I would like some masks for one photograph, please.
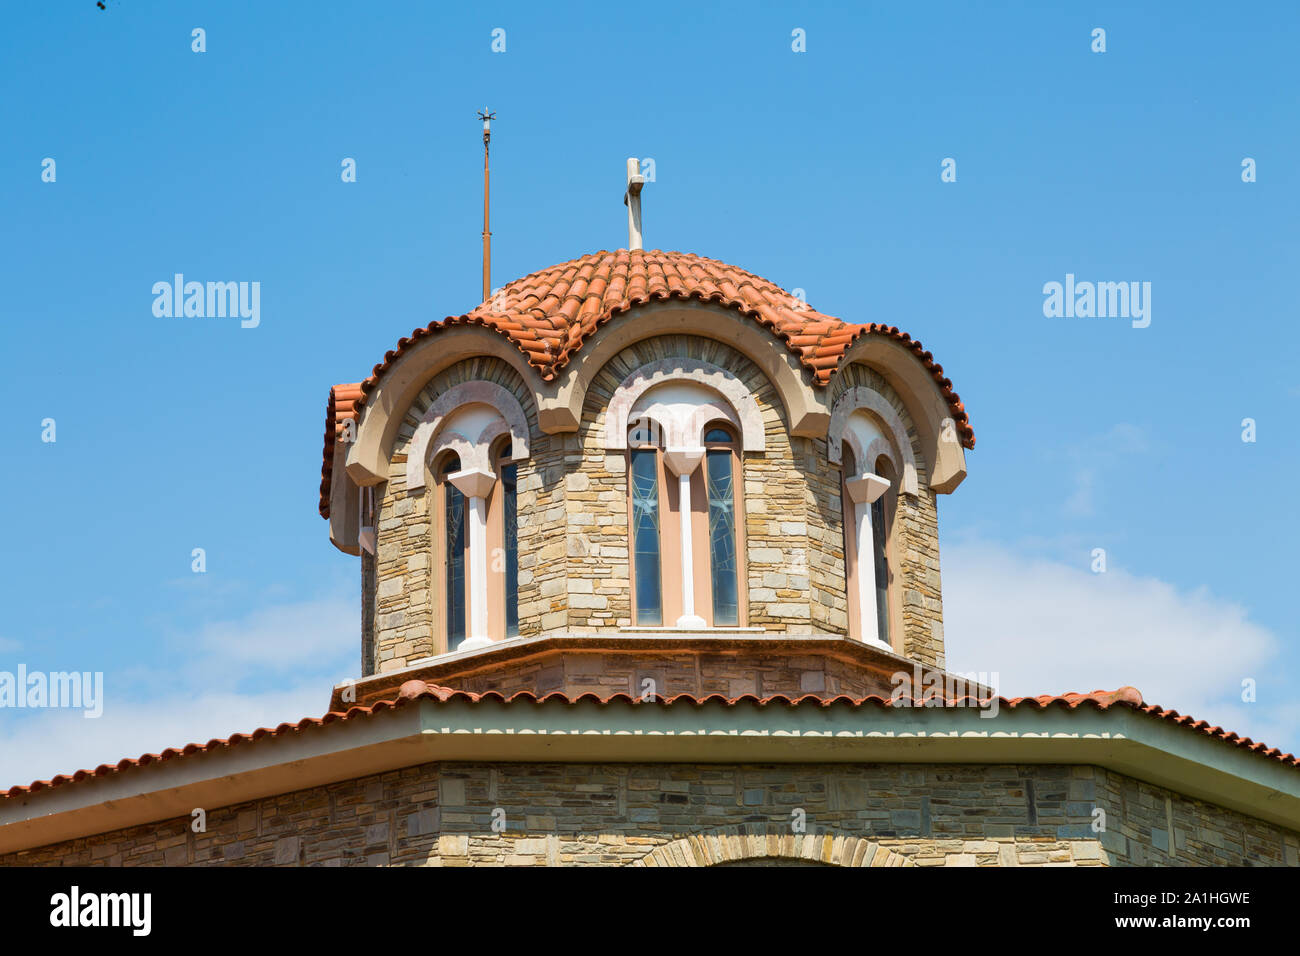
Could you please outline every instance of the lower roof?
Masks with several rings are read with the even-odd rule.
[[[0,795],[0,851],[41,845],[188,813],[193,806],[218,807],[434,761],[567,762],[844,762],[1093,764],[1300,831],[1300,763],[1296,757],[1144,701],[1137,689],[1015,698],[882,698],[690,695],[642,700],[626,695],[476,694],[411,680],[390,700],[152,754],[11,789]]]

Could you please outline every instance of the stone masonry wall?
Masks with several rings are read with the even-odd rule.
[[[570,626],[577,633],[631,624],[627,511],[627,463],[624,454],[605,454],[603,425],[605,412],[619,384],[638,367],[664,359],[683,358],[709,362],[736,375],[752,393],[764,422],[766,451],[743,454],[742,466],[748,626],[789,633],[845,633],[847,622],[842,565],[837,593],[832,584],[815,615],[808,566],[810,512],[813,502],[802,440],[790,438],[784,412],[774,388],[752,362],[733,349],[717,341],[690,336],[667,335],[638,342],[620,352],[602,368],[589,387],[579,432],[582,449],[577,471],[568,477]]]
[[[739,855],[794,856],[831,861],[846,839],[877,848],[875,865],[973,866],[1166,865],[1300,865],[1300,834],[1091,766],[843,765],[487,764],[428,764],[224,808],[208,808],[206,833],[192,833],[190,816],[0,856],[0,865],[443,865],[623,865],[640,862],[689,864],[701,846],[715,859]],[[1106,829],[1098,834],[1091,827],[1098,806],[1106,812]],[[746,842],[733,836],[737,832],[761,835]]]
[[[520,636],[548,633],[614,631],[631,624],[626,459],[622,453],[607,455],[603,446],[604,413],[617,386],[637,367],[666,358],[681,357],[709,362],[733,372],[752,392],[764,422],[766,451],[743,454],[742,474],[748,626],[791,634],[846,634],[847,622],[839,471],[828,464],[826,441],[792,438],[776,391],[752,362],[721,342],[690,336],[666,335],[636,343],[609,360],[590,385],[578,433],[552,436],[539,431],[531,392],[510,366],[495,358],[468,360],[441,372],[421,391],[398,431],[387,482],[379,488],[378,552],[372,569],[362,568],[367,596],[363,674],[389,672],[443,651],[439,618],[441,583],[435,581],[433,556],[441,522],[429,518],[436,490],[410,496],[405,491],[406,451],[421,415],[444,390],[465,381],[484,380],[503,385],[517,397],[530,425],[531,458],[519,463]],[[909,430],[918,464],[919,496],[899,495],[893,542],[896,603],[902,612],[902,654],[934,666],[944,666],[936,506],[913,425],[901,400],[882,376],[858,363],[840,371],[829,394],[830,401],[844,388],[862,385],[876,390],[895,408]]]
[[[716,693],[732,698],[744,695],[797,697],[811,693],[831,697],[844,694],[855,698],[874,696],[889,698],[894,689],[889,676],[822,654],[781,653],[759,647],[747,652],[687,653],[669,651],[629,653],[565,653],[500,664],[442,682],[446,686],[475,693],[494,691],[506,696],[523,691],[540,695],[559,691],[572,698],[588,692],[604,698],[615,694],[673,696],[683,693],[703,697]]]
[[[563,533],[562,477],[565,436],[547,436],[538,429],[531,392],[509,365],[493,357],[460,362],[435,376],[418,395],[397,433],[387,481],[380,490],[374,585],[373,663],[368,673],[383,673],[445,650],[438,618],[442,582],[434,582],[433,556],[441,522],[429,520],[436,493],[431,482],[422,494],[407,495],[405,483],[406,452],[422,415],[439,395],[462,382],[481,380],[499,384],[513,393],[526,414],[530,436],[530,458],[518,463],[519,602],[521,636],[529,636],[563,626]]]
[[[376,568],[375,557],[364,551],[361,554],[362,585],[361,606],[361,634],[362,638],[361,659],[361,673],[364,678],[373,675],[376,667],[375,626]]]

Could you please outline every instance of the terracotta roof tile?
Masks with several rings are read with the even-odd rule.
[[[503,333],[522,349],[544,380],[553,380],[599,325],[640,304],[669,298],[714,302],[735,310],[772,330],[812,372],[816,384],[826,386],[845,351],[862,334],[886,335],[911,349],[933,374],[950,408],[964,446],[973,447],[975,437],[963,405],[920,344],[896,328],[880,324],[850,324],[802,305],[791,307],[798,300],[774,284],[736,267],[689,253],[623,249],[595,253],[530,274],[503,287],[500,296],[483,303],[468,313],[439,320],[404,337],[362,384],[362,404],[394,361],[424,336],[457,325],[480,325]],[[550,351],[533,346],[538,337],[552,344]],[[495,311],[498,299],[504,299],[504,311]]]
[[[330,389],[325,426],[323,462],[321,477],[319,510],[322,517],[328,518],[330,514],[330,495],[334,454],[349,420],[355,420],[359,414],[357,403],[361,396],[361,383],[335,385]]]
[[[975,439],[965,407],[931,354],[899,329],[881,324],[851,324],[809,308],[780,287],[742,269],[690,253],[623,249],[597,252],[528,275],[504,286],[500,295],[467,313],[438,320],[400,340],[359,386],[360,396],[349,399],[348,414],[354,417],[390,366],[425,336],[459,325],[478,325],[497,331],[514,343],[545,381],[554,379],[600,325],[638,305],[672,298],[715,303],[735,310],[775,333],[812,374],[815,384],[826,387],[848,348],[861,335],[883,335],[910,349],[931,374],[947,402],[963,447],[973,448]],[[327,439],[322,477],[320,510],[323,517],[329,517],[330,472],[333,452]],[[332,390],[328,420],[333,421],[335,396]],[[503,297],[504,311],[494,311]]]
[[[340,721],[355,720],[404,706],[407,702],[425,699],[477,703],[481,701],[539,703],[556,701],[572,705],[590,701],[604,706],[612,703],[651,704],[665,707],[754,704],[761,706],[827,707],[843,703],[858,708],[869,706],[883,709],[925,707],[925,698],[905,698],[897,703],[878,695],[859,698],[843,695],[828,697],[813,694],[729,697],[719,694],[701,696],[686,694],[657,698],[649,703],[624,692],[602,697],[592,692],[571,696],[558,692],[539,695],[523,691],[508,696],[497,692],[472,693],[412,679],[401,685],[396,698],[301,720],[201,744],[191,744],[74,773],[0,791],[0,802],[95,777],[104,777],[149,764],[228,749],[269,737],[285,736]],[[1073,711],[1085,706],[1102,712],[1114,707],[1127,707],[1149,716],[1183,726],[1292,767],[1300,768],[1300,758],[1164,708],[1144,703],[1138,689],[1128,686],[1113,691],[1095,690],[1091,692],[1013,698],[997,697],[999,710],[1025,707],[1042,710],[1055,706]],[[982,703],[973,697],[943,699],[945,707],[965,707]]]

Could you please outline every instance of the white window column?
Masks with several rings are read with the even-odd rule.
[[[467,528],[468,554],[467,566],[470,592],[468,606],[467,635],[457,650],[470,650],[488,646],[493,643],[488,635],[488,560],[486,535],[487,513],[487,498],[496,484],[496,476],[490,471],[479,469],[468,469],[449,474],[447,478],[468,500]]]
[[[696,614],[694,599],[695,585],[693,569],[693,555],[690,482],[691,476],[705,455],[704,448],[667,448],[664,453],[665,465],[678,477],[680,526],[682,601],[683,614],[676,622],[677,626],[684,629],[697,629],[706,627],[706,621]]]
[[[865,473],[845,480],[845,484],[853,504],[853,518],[856,528],[859,615],[862,641],[888,649],[893,649],[879,639],[874,538],[870,506],[890,487],[889,481],[873,473]]]

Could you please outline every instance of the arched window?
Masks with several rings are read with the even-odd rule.
[[[509,462],[510,445],[508,438],[496,445],[493,461],[498,481],[489,497],[486,537],[489,552],[488,567],[489,594],[488,609],[488,635],[495,640],[519,636],[518,603],[518,527],[517,504],[517,465]]]
[[[517,464],[507,461],[508,443],[496,457],[493,471],[463,469],[461,457],[449,452],[440,459],[435,486],[439,500],[435,512],[441,516],[437,565],[443,599],[441,619],[445,650],[471,649],[519,635],[518,596]]]
[[[850,637],[891,649],[895,591],[892,587],[891,550],[893,514],[895,509],[898,482],[891,462],[885,455],[877,456],[871,471],[858,472],[857,457],[849,442],[845,442],[841,453],[844,548]]]
[[[627,450],[630,571],[634,625],[688,628],[745,626],[747,620],[741,454],[765,450],[764,422],[759,405],[747,385],[732,372],[707,362],[675,355],[647,363],[629,373],[611,395],[604,417],[605,450]]]
[[[439,510],[442,517],[442,545],[439,557],[444,601],[442,619],[446,651],[454,650],[465,640],[467,620],[467,548],[465,496],[449,478],[460,470],[460,460],[455,454],[448,454],[441,460],[437,485],[441,506]]]
[[[740,442],[731,422],[709,424],[696,435],[697,447],[664,447],[662,425],[652,418],[634,420],[628,436],[629,514],[633,620],[637,626],[675,626],[685,628],[738,626],[743,623],[743,586],[739,483],[740,471]]]
[[[659,448],[635,434],[629,440],[629,469],[630,517],[634,622],[640,626],[661,626],[663,621],[660,517],[662,513],[660,474],[662,469]]]
[[[407,490],[423,489],[432,477],[435,498],[431,508],[435,577],[430,589],[440,604],[436,628],[444,651],[478,649],[519,634],[518,518],[517,507],[518,463],[528,457],[527,423],[518,402],[506,389],[492,383],[473,381],[457,385],[440,395],[424,414],[413,437],[407,463]]]
[[[712,591],[713,622],[714,626],[734,626],[739,624],[738,540],[737,535],[735,478],[739,469],[738,442],[730,429],[712,424],[704,436],[706,455],[705,481],[708,512],[708,544]]]
[[[877,639],[883,644],[892,645],[891,627],[890,623],[893,618],[893,600],[891,557],[892,527],[897,498],[898,481],[889,459],[881,455],[877,461],[873,472],[888,482],[887,490],[871,503],[872,550],[872,582],[875,588],[876,626]]]

